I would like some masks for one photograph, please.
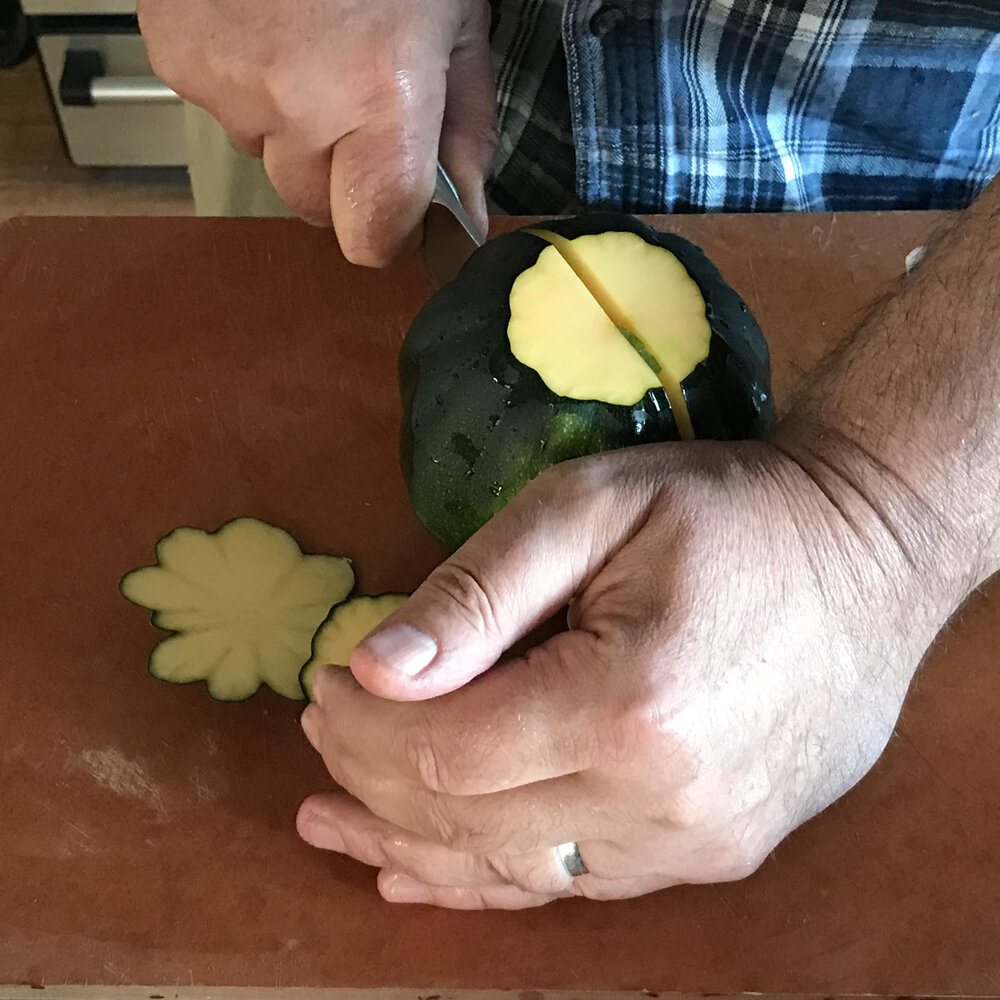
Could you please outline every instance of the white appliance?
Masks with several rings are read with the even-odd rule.
[[[134,0],[21,0],[37,45],[71,160],[83,166],[186,166],[186,151],[183,104],[178,96],[154,76],[137,23]]]

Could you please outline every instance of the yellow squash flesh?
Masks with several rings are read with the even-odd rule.
[[[633,405],[647,392],[660,384],[658,378],[619,331],[614,323],[560,253],[555,245],[542,250],[536,263],[517,277],[510,293],[509,343],[514,356],[538,373],[550,390],[559,395],[580,400],[599,399],[615,405]]]
[[[509,338],[512,352],[523,363],[534,369],[553,392],[576,399],[595,399],[618,405],[635,405],[650,389],[662,386],[670,402],[678,432],[684,440],[695,437],[681,387],[683,380],[708,356],[711,334],[702,292],[677,258],[666,249],[650,244],[632,232],[616,231],[587,235],[570,240],[546,230],[530,230],[551,244],[541,252],[536,263],[516,278],[510,296]],[[630,342],[625,330],[643,350]]]
[[[326,618],[316,631],[312,643],[312,655],[302,668],[299,678],[302,689],[311,700],[313,683],[318,672],[324,665],[349,667],[351,654],[355,646],[390,614],[399,608],[406,600],[409,595],[392,593],[377,595],[359,595],[346,600],[331,609]]]
[[[344,600],[354,586],[354,575],[349,559],[335,556],[303,554],[295,540],[283,530],[253,518],[237,518],[214,532],[188,527],[178,528],[160,540],[156,547],[157,564],[128,572],[119,585],[126,599],[154,611],[153,624],[174,634],[160,641],[150,654],[149,669],[158,679],[180,684],[204,680],[214,699],[239,701],[252,695],[262,683],[289,699],[302,699],[298,672],[309,653],[312,636],[333,605]]]

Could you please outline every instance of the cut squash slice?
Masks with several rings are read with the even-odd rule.
[[[344,600],[355,585],[351,561],[343,556],[306,555],[287,532],[254,518],[244,517],[228,522],[214,532],[183,526],[162,537],[155,546],[157,564],[136,569],[122,577],[120,591],[127,599],[152,611],[151,623],[174,634],[156,644],[149,658],[149,671],[158,679],[179,684],[204,680],[213,699],[233,701],[249,698],[263,683],[287,698],[300,700],[299,670],[309,655],[311,637],[332,606]]]
[[[570,239],[549,230],[532,228],[529,232],[549,242],[587,293],[604,319],[603,339],[591,345],[579,344],[578,324],[564,322],[547,324],[550,335],[539,342],[537,333],[525,335],[521,329],[524,323],[515,307],[515,290],[522,300],[529,288],[517,288],[532,272],[520,276],[511,293],[511,342],[515,355],[536,368],[549,385],[550,372],[556,371],[566,380],[582,365],[581,355],[590,354],[586,362],[598,377],[587,387],[591,396],[608,401],[634,403],[649,389],[660,383],[668,398],[681,439],[692,440],[695,436],[681,385],[694,368],[708,357],[711,333],[703,294],[678,258],[667,249],[650,243],[634,232],[620,231],[585,235]],[[546,259],[547,250],[540,255],[534,270],[545,268],[543,280],[548,287],[537,297],[549,300],[549,309],[567,316],[565,301],[579,299],[581,290],[553,279],[554,261]],[[648,369],[636,378],[633,365],[623,365],[613,331],[620,334]],[[572,340],[551,335],[552,331],[569,330]],[[529,315],[535,304],[529,301]]]
[[[408,595],[388,593],[374,596],[356,596],[344,601],[333,608],[315,633],[312,645],[312,656],[302,668],[299,678],[302,690],[308,699],[312,701],[312,686],[317,673],[324,665],[349,666],[351,654],[354,648],[364,637],[407,600]]]

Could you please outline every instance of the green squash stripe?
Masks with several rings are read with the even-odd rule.
[[[650,369],[655,375],[659,376],[662,370],[662,367],[655,357],[651,354],[641,339],[633,332],[622,326],[617,326],[618,330],[630,345],[639,355],[642,360]]]

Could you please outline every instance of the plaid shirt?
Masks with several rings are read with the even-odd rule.
[[[496,207],[514,213],[568,213],[586,206],[639,212],[748,211],[957,208],[968,204],[1000,169],[1000,0],[493,0],[493,36],[501,143],[489,192]]]

